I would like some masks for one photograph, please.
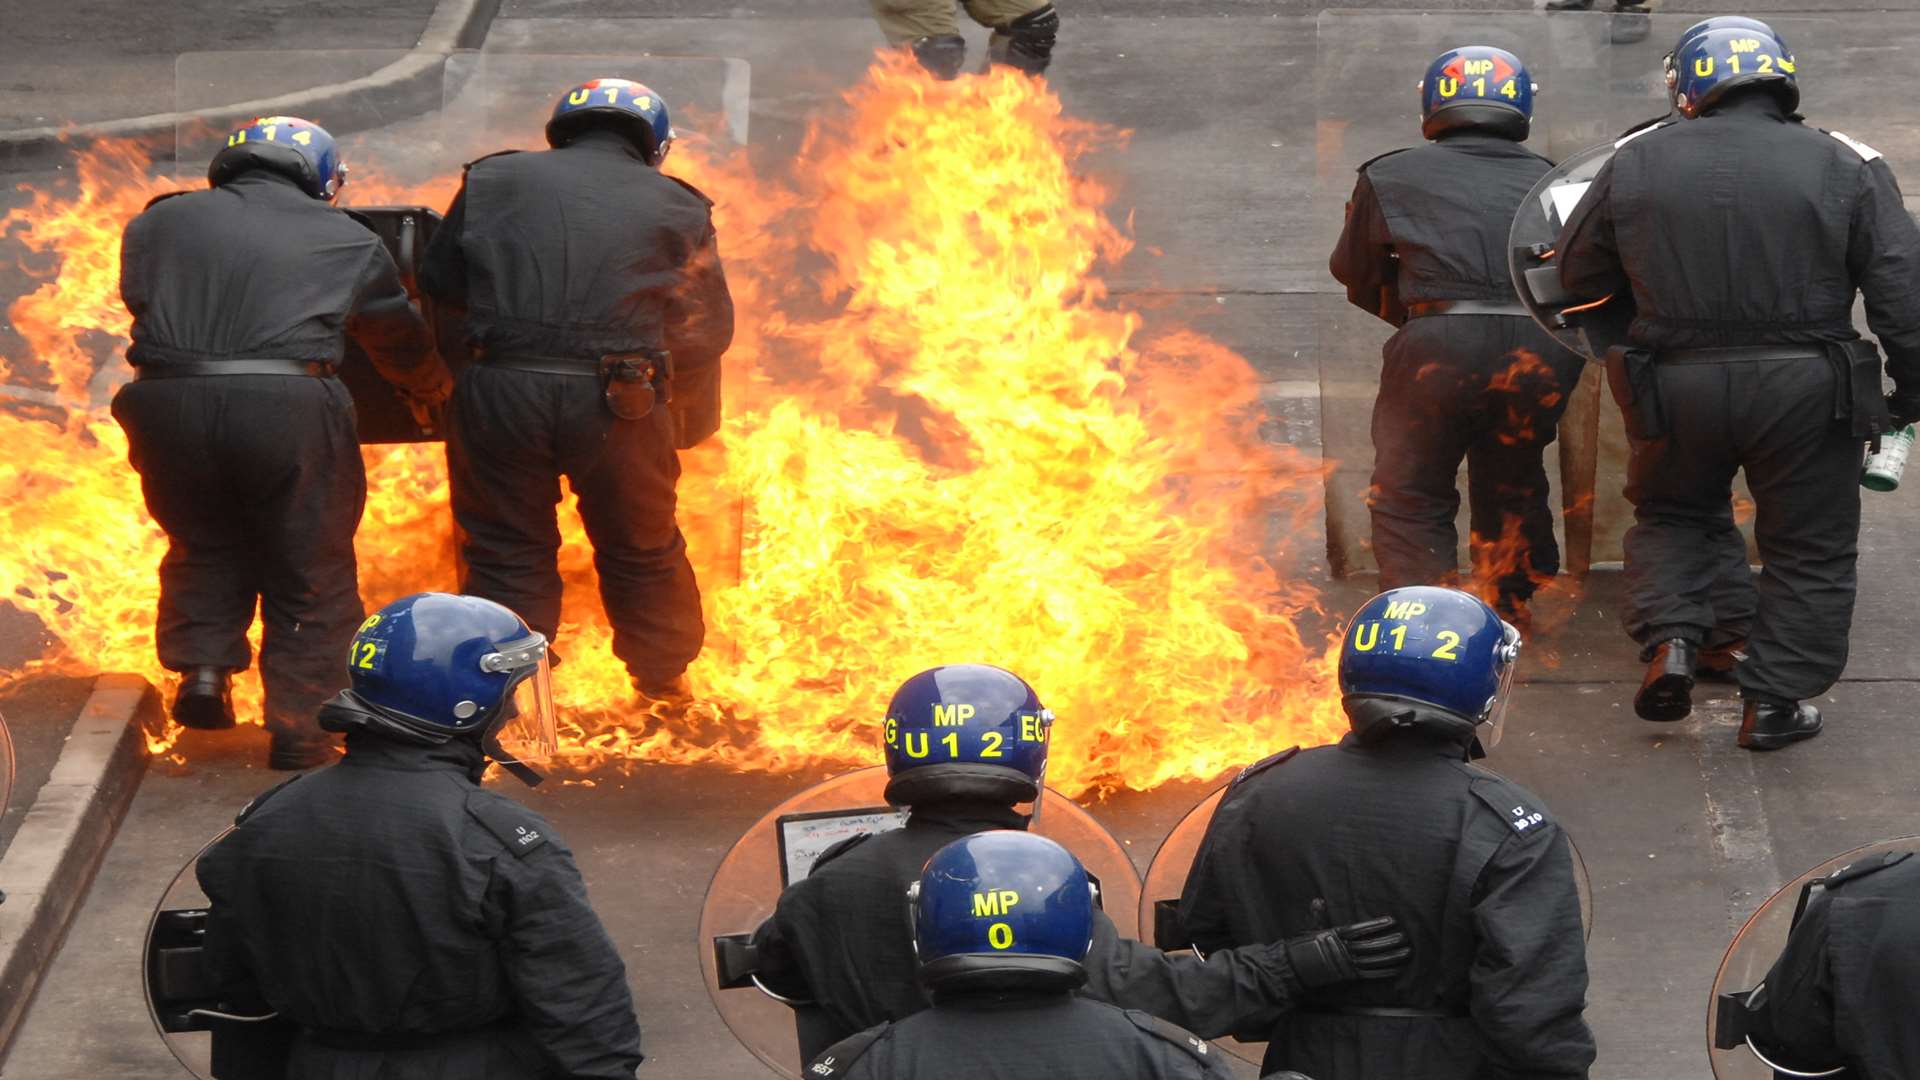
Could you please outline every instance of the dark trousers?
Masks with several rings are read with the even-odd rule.
[[[1757,586],[1758,608],[1738,677],[1745,696],[1796,702],[1819,696],[1836,683],[1845,666],[1856,585],[1862,441],[1833,416],[1836,374],[1823,359],[1660,365],[1656,374],[1668,432],[1660,441],[1632,441],[1627,497],[1634,504],[1636,524],[1625,535],[1625,570],[1629,596],[1628,629],[1645,644],[1676,636],[1697,640],[1726,627],[1722,596],[1736,595],[1745,574],[1731,575],[1730,485],[1736,470],[1744,470],[1756,504],[1755,533],[1763,566]]]
[[[1528,319],[1508,316],[1443,316],[1412,319],[1388,341],[1371,427],[1376,459],[1369,498],[1373,546],[1383,590],[1407,585],[1447,583],[1458,576],[1455,520],[1460,502],[1455,477],[1463,457],[1467,463],[1472,544],[1475,566],[1491,565],[1502,600],[1525,600],[1537,583],[1558,573],[1560,563],[1542,457],[1580,375],[1581,360],[1559,346]]]
[[[347,646],[364,613],[357,586],[353,539],[363,510],[366,487],[351,398],[339,381],[309,377],[242,375],[136,381],[120,389],[111,410],[129,438],[131,462],[140,475],[147,508],[171,542],[161,564],[156,643],[160,663],[175,671],[204,666],[243,670],[251,661],[246,635],[258,603],[263,625],[260,664],[265,694],[265,727],[278,738],[321,738],[315,717],[320,704],[347,684]]]
[[[705,634],[698,590],[675,517],[675,487],[680,471],[668,409],[660,405],[638,422],[617,419],[604,407],[598,378],[491,368],[481,364],[462,372],[449,411],[448,453],[453,511],[460,531],[467,576],[462,590],[506,605],[552,641],[561,616],[562,582],[557,563],[560,536],[555,514],[563,475],[574,493],[593,553],[604,608],[613,630],[613,651],[636,678],[658,682],[677,676],[698,655]]]

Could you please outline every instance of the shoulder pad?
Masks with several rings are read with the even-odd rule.
[[[1290,759],[1300,752],[1300,747],[1295,746],[1244,767],[1236,776],[1229,786],[1236,786],[1258,774]]]
[[[546,824],[532,811],[509,799],[486,791],[476,791],[466,801],[467,812],[519,858],[547,844]]]
[[[1554,824],[1537,797],[1512,782],[1489,772],[1469,766],[1469,771],[1476,774],[1471,783],[1471,791],[1510,828],[1518,835],[1528,835]]]
[[[258,795],[244,806],[235,818],[235,825],[242,823],[270,799],[307,774],[298,774]]]
[[[1217,1055],[1209,1042],[1168,1021],[1138,1010],[1125,1010],[1127,1017],[1141,1030],[1163,1041],[1179,1046],[1191,1056],[1202,1062],[1216,1061]]]
[[[1845,134],[1835,131],[1825,131],[1828,135],[1849,147],[1865,161],[1870,162],[1883,156],[1878,150]]]
[[[860,833],[848,837],[831,845],[817,856],[812,865],[812,870],[817,871],[820,867],[851,850],[872,837],[872,833]]]
[[[891,1024],[884,1021],[878,1025],[844,1039],[830,1047],[812,1062],[806,1070],[806,1075],[824,1080],[842,1073],[862,1056],[869,1048],[889,1031]]]
[[[701,200],[707,206],[711,208],[714,204],[714,200],[704,194],[700,189],[688,182],[678,177],[667,174],[662,174]]]
[[[1669,119],[1659,119],[1629,131],[1613,143],[1616,150],[1636,139],[1651,132],[1663,129],[1672,126],[1676,121]]]
[[[1404,147],[1398,149],[1386,152],[1369,159],[1358,166],[1356,170],[1358,172],[1363,173],[1373,164],[1388,157],[1405,152],[1413,147]]]
[[[1865,857],[1847,865],[1824,878],[1825,887],[1831,889],[1850,881],[1856,880],[1897,864],[1910,857],[1912,852],[1882,852]]]
[[[165,200],[192,193],[186,190],[164,193],[153,198],[146,203],[144,209],[149,209]]]
[[[470,169],[475,165],[487,160],[494,158],[521,153],[522,151],[514,149],[508,149],[485,155],[468,162],[463,165],[463,172]]]

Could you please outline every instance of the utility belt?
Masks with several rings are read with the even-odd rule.
[[[137,381],[186,377],[245,375],[263,375],[329,378],[336,374],[337,368],[329,363],[285,359],[260,358],[208,361],[190,361],[168,362],[152,365],[143,364],[134,368]]]
[[[640,420],[649,415],[657,404],[673,401],[673,370],[671,353],[664,349],[643,348],[638,350],[605,354],[592,358],[545,355],[528,353],[483,351],[479,357],[480,362],[491,367],[555,375],[599,378],[604,402],[611,415],[623,420]]]
[[[1498,316],[1530,318],[1530,311],[1518,301],[1452,300],[1410,302],[1404,306],[1409,319],[1440,316]]]
[[[312,1043],[337,1050],[380,1052],[404,1052],[435,1049],[461,1039],[484,1036],[514,1026],[512,1021],[504,1019],[478,1027],[427,1033],[410,1032],[371,1033],[339,1029],[317,1028],[302,1028],[302,1034]]]
[[[1344,1006],[1340,1007],[1318,1007],[1297,1009],[1302,1013],[1312,1015],[1401,1019],[1466,1019],[1471,1015],[1463,1010],[1382,1006]]]
[[[1640,442],[1662,439],[1669,428],[1658,386],[1658,366],[1755,362],[1824,361],[1832,367],[1836,379],[1831,419],[1850,421],[1849,434],[1862,439],[1874,439],[1892,428],[1882,389],[1882,359],[1875,343],[1866,339],[1824,344],[1792,344],[1661,350],[1617,346],[1608,351],[1605,362],[1610,390],[1623,413],[1629,437]]]

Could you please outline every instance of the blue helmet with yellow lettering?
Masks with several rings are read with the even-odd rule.
[[[1376,737],[1392,729],[1424,723],[1482,735],[1485,747],[1497,743],[1521,645],[1520,634],[1486,603],[1467,593],[1443,587],[1415,586],[1390,590],[1373,598],[1355,613],[1344,638],[1338,675],[1344,704],[1352,729],[1363,738]]]
[[[1728,24],[1689,31],[1674,48],[1670,69],[1670,90],[1675,108],[1686,118],[1696,117],[1739,88],[1763,85],[1774,92],[1787,112],[1796,110],[1800,102],[1795,59],[1783,39],[1764,23],[1743,19],[1736,23],[1729,19]]]
[[[1529,135],[1536,85],[1516,54],[1491,46],[1466,46],[1443,53],[1430,64],[1420,84],[1423,138],[1432,139],[1459,128],[1478,128],[1521,142]]]
[[[929,990],[1074,989],[1086,980],[1083,962],[1091,945],[1097,896],[1093,882],[1079,861],[1059,843],[1035,834],[1009,830],[981,832],[946,844],[930,857],[909,896],[920,977]]]
[[[228,135],[225,146],[210,162],[208,176],[210,186],[219,186],[254,168],[264,168],[289,177],[310,197],[331,202],[346,183],[347,171],[333,137],[322,127],[304,119],[288,116],[259,117]]]
[[[916,674],[901,685],[889,702],[883,727],[884,754],[890,777],[884,797],[894,805],[914,806],[938,801],[969,800],[1010,804],[1038,800],[1044,780],[1053,714],[1042,705],[1034,689],[1016,674],[984,663],[941,666]]]
[[[562,147],[585,130],[597,127],[611,128],[624,134],[638,146],[648,164],[658,166],[666,158],[675,134],[665,101],[656,93],[642,83],[616,78],[598,78],[574,87],[558,100],[544,131],[550,147]]]
[[[351,642],[348,660],[349,686],[321,709],[320,726],[333,731],[365,729],[405,742],[435,746],[464,735],[479,740],[488,755],[531,783],[523,762],[543,760],[554,752],[555,728],[546,640],[506,607],[481,597],[421,592],[390,603],[363,621]]]

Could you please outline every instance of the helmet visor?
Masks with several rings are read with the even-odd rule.
[[[1496,649],[1495,661],[1500,673],[1496,691],[1487,706],[1485,748],[1490,749],[1498,745],[1503,736],[1511,690],[1514,680],[1522,644],[1521,636],[1516,627],[1502,620],[1503,641]]]
[[[549,762],[557,752],[557,727],[552,695],[549,661],[543,652],[534,666],[513,685],[503,706],[503,714],[495,736],[499,748],[513,760],[528,764]]]

